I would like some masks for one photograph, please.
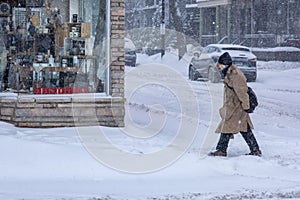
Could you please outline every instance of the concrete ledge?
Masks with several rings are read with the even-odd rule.
[[[300,49],[295,48],[290,50],[291,51],[285,50],[284,50],[273,48],[275,49],[255,49],[251,51],[256,55],[258,60],[265,61],[284,61],[299,62],[300,60]]]
[[[32,97],[24,96],[25,97],[19,96],[13,98],[5,96],[0,96],[0,120],[8,122],[20,127],[31,127],[35,128],[44,127],[63,127],[86,126],[99,126],[120,127],[124,127],[125,108],[124,107],[125,99],[121,97],[101,97],[89,96],[85,97],[72,95],[64,97],[53,98],[52,96],[39,96],[33,95]]]

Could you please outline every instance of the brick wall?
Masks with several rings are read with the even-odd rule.
[[[9,97],[5,97],[7,98],[0,98],[0,120],[3,121],[12,121],[12,120],[14,113],[15,106],[17,98]]]
[[[97,126],[122,127],[124,126],[124,98],[117,98],[95,97],[93,97],[91,93],[90,95],[81,96],[59,97],[56,98],[44,96],[31,96],[12,98],[0,97],[0,114],[1,112],[0,120],[9,122],[20,127],[62,127],[85,126]]]
[[[113,97],[123,97],[124,95],[124,73],[125,59],[124,55],[125,49],[124,50],[125,43],[124,39],[125,35],[125,1],[123,0],[111,0],[111,61],[112,59],[111,66],[111,93]]]

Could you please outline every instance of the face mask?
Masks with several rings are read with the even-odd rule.
[[[224,65],[220,63],[218,63],[217,66],[218,68],[225,77],[226,74],[228,69],[229,68]]]
[[[221,71],[224,76],[226,76],[227,72],[229,68],[229,66],[224,68],[221,70]]]

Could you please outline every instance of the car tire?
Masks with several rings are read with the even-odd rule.
[[[213,83],[215,83],[220,82],[221,78],[220,75],[221,74],[212,67],[210,67],[208,73],[208,80],[212,82]]]
[[[196,79],[195,74],[195,72],[192,66],[190,66],[189,69],[189,79],[193,81],[197,80]]]
[[[255,82],[257,77],[256,73],[255,75],[248,77],[247,78],[247,82]]]

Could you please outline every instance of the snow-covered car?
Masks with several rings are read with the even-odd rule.
[[[256,65],[257,61],[257,57],[251,52],[250,48],[246,47],[247,46],[228,44],[210,44],[204,48],[206,53],[212,58],[215,63],[217,63],[219,56],[226,52],[228,52],[232,58],[232,60],[233,64],[237,66],[243,72],[247,79],[247,81],[251,82],[256,81],[257,75],[257,67]]]
[[[208,80],[215,83],[215,82],[219,82],[221,80],[221,76],[216,64],[210,56],[210,55],[206,53],[204,49],[200,47],[196,47],[193,51],[193,56],[191,62],[190,62],[188,71],[189,79],[194,81],[199,79],[204,80]]]
[[[136,65],[136,61],[137,57],[136,52],[136,48],[134,44],[130,39],[126,38],[125,39],[125,65],[135,67]]]

